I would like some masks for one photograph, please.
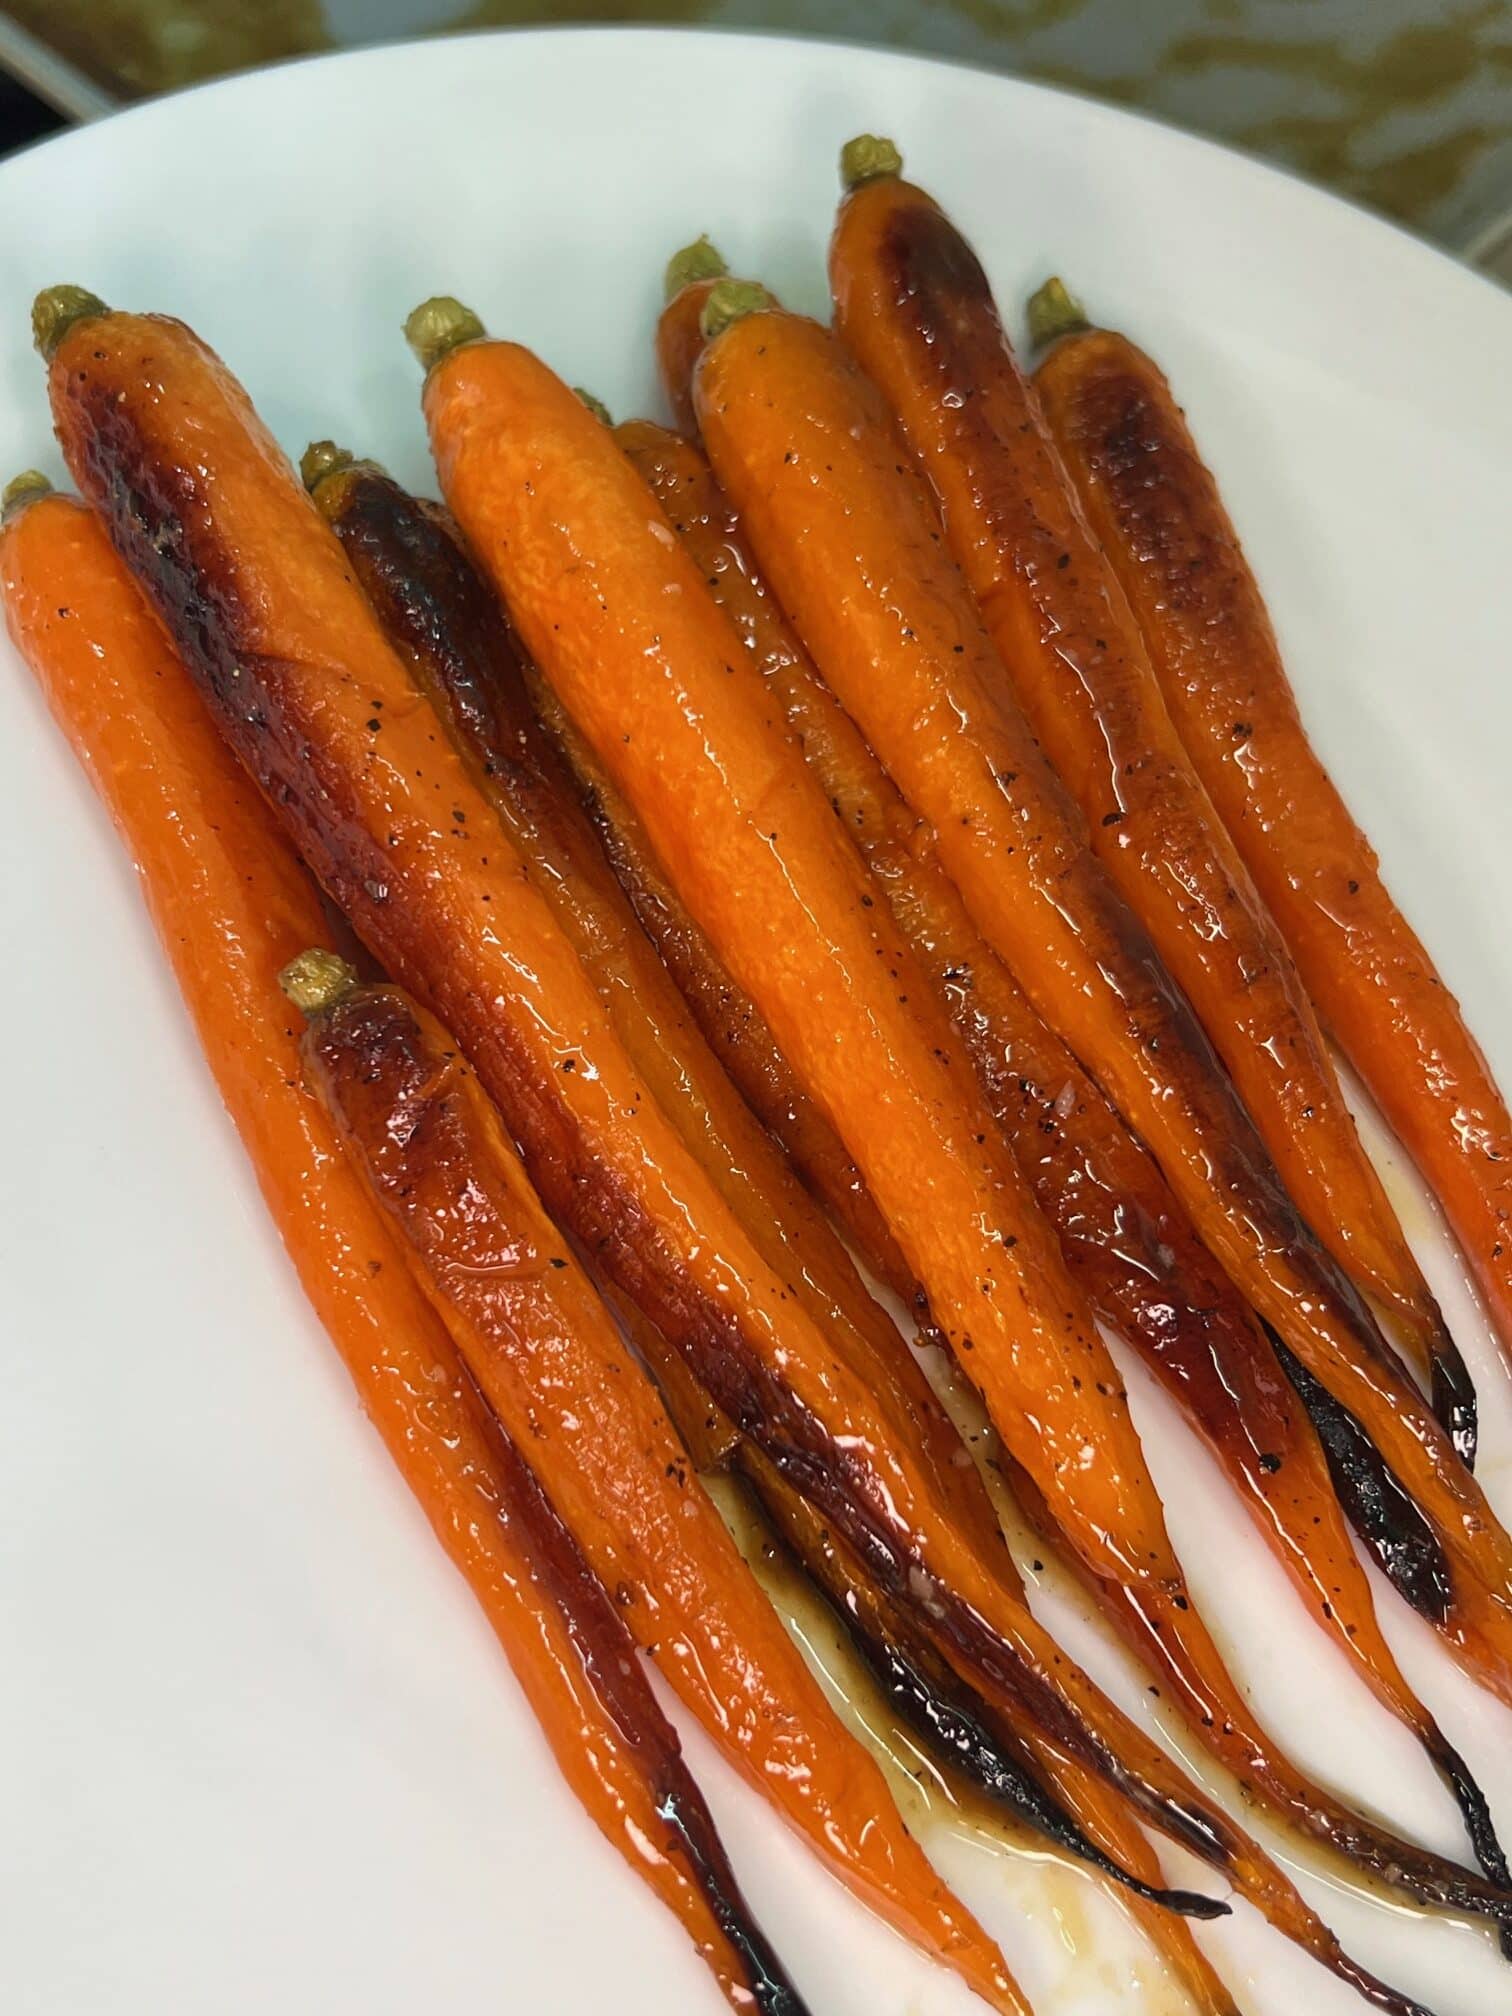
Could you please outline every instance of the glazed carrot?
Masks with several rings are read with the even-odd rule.
[[[753,1112],[780,1144],[810,1191],[824,1204],[874,1278],[910,1307],[919,1306],[917,1284],[842,1141],[798,1083],[755,1004],[737,985],[689,913],[658,862],[642,826],[575,730],[549,686],[527,669],[532,701],[576,779],[581,798],[619,881],[706,1040]]]
[[[888,932],[863,867],[757,683],[740,664],[743,649],[628,463],[570,392],[527,352],[511,344],[446,340],[477,325],[466,310],[436,301],[411,320],[417,348],[432,361],[424,400],[444,492],[476,555],[502,591],[525,645],[645,824],[659,856],[677,869],[680,892],[740,979],[753,993],[856,1157],[929,1295],[934,1316],[996,1399],[1013,1438],[1085,1548],[1129,1590],[1149,1621],[1150,1650],[1209,1741],[1224,1746],[1247,1782],[1321,1835],[1333,1832],[1395,1881],[1501,1908],[1496,1888],[1397,1842],[1367,1848],[1372,1829],[1302,1782],[1254,1725],[1192,1611],[1110,1360],[1012,1161],[974,1090],[948,1067],[948,1033],[929,1005],[909,956]]]
[[[1203,781],[1284,933],[1324,1021],[1433,1189],[1465,1254],[1504,1349],[1512,1358],[1512,1117],[1478,1046],[1426,949],[1388,894],[1372,848],[1307,738],[1263,599],[1216,487],[1159,368],[1122,335],[1091,329],[1062,291],[1041,296],[1032,331],[1040,341],[1059,335],[1035,374],[1043,410],[1085,510],[1141,627],[1170,711]]]
[[[875,1578],[973,1685],[1039,1719],[1056,1742],[1139,1812],[1213,1861],[1321,1961],[1399,2011],[1403,2000],[1358,1970],[1278,1869],[1084,1676],[990,1573],[941,1507],[884,1401],[856,1379],[767,1269],[628,1066],[599,1001],[438,720],[376,627],[335,540],[225,368],[181,323],[107,312],[94,297],[50,289],[37,307],[59,433],[118,545],[173,634],[222,732],[257,778],[281,822],[388,969],[414,975],[447,1010],[529,1162],[531,1178],[613,1281],[675,1343],[706,1390],[852,1545]],[[986,1958],[955,1952],[985,1993],[995,1976]],[[563,387],[574,412],[614,457],[604,431]],[[913,1913],[918,1901],[905,1889],[893,1909]]]
[[[286,985],[311,1016],[302,1047],[307,1070],[375,1199],[399,1234],[426,1293],[499,1420],[551,1476],[555,1499],[601,1581],[618,1591],[625,1622],[722,1747],[880,1913],[953,1964],[999,2008],[1025,2010],[988,1938],[936,1878],[903,1829],[878,1770],[840,1726],[734,1546],[654,1392],[535,1196],[493,1110],[442,1028],[395,988],[362,986],[344,964],[318,952],[294,963]]]
[[[494,599],[441,508],[414,499],[382,471],[322,442],[306,453],[304,470],[313,498],[335,532],[387,636],[450,731],[609,1012],[610,1020],[640,1078],[775,1274],[864,1380],[886,1388],[897,1416],[917,1427],[917,1449],[939,1492],[988,1559],[1003,1548],[996,1516],[959,1438],[890,1316],[868,1294],[840,1241],[734,1088],[692,1024],[682,996],[639,924],[574,793],[573,781],[530,706],[517,647]]]
[[[829,264],[838,333],[882,393],[940,499],[948,543],[972,591],[1019,705],[1084,813],[1094,851],[1202,1021],[1304,1219],[1354,1282],[1392,1311],[1415,1360],[1434,1383],[1435,1406],[1468,1462],[1475,1444],[1474,1387],[1359,1139],[1311,1005],[1285,945],[1180,741],[1130,610],[1076,503],[1032,391],[1007,342],[986,276],[964,236],[926,193],[901,178],[901,159],[888,141],[853,141],[843,157],[849,187],[832,236]]]
[[[758,308],[726,325],[700,358],[696,391],[706,447],[771,583],[823,674],[915,810],[936,832],[940,856],[982,935],[1003,957],[1048,1023],[1087,1067],[1152,1151],[1199,1234],[1249,1301],[1362,1425],[1438,1531],[1457,1568],[1453,1612],[1444,1629],[1485,1681],[1503,1691],[1512,1683],[1512,1608],[1507,1604],[1512,1543],[1345,1276],[1302,1224],[1189,1009],[1088,847],[1083,823],[1022,715],[1007,701],[1002,673],[967,591],[895,458],[878,395],[830,334],[805,318]],[[752,301],[719,282],[709,305],[723,313]],[[881,1187],[858,1158],[885,1210]]]
[[[668,262],[664,279],[665,305],[657,325],[655,343],[659,371],[672,408],[675,424],[684,432],[692,432],[696,425],[691,396],[692,370],[704,342],[699,320],[713,282],[729,272],[725,260],[705,235],[677,251]]]
[[[703,1802],[631,1650],[626,1628],[591,1575],[526,1464],[471,1393],[451,1345],[301,1074],[298,1036],[274,979],[296,945],[327,926],[318,894],[214,729],[165,636],[93,519],[79,504],[32,488],[22,492],[0,536],[0,575],[11,634],[125,842],[211,1069],[303,1285],[349,1370],[364,1409],[496,1633],[567,1781],[608,1841],[680,1919],[734,2006],[800,2016],[803,2008],[747,1915]]]
[[[977,932],[936,857],[934,838],[912,814],[815,668],[771,595],[707,461],[693,444],[649,422],[618,426],[615,437],[658,500],[751,654],[826,794],[886,894],[895,919],[945,1008],[1075,1274],[1100,1318],[1135,1346],[1216,1454],[1251,1518],[1288,1571],[1313,1616],[1356,1663],[1373,1691],[1420,1739],[1454,1792],[1488,1874],[1501,1876],[1500,1852],[1483,1797],[1463,1763],[1402,1675],[1377,1623],[1368,1584],[1353,1551],[1317,1438],[1250,1312],[1206,1253],[1155,1166]],[[1354,1494],[1361,1532],[1418,1610],[1432,1618],[1441,1614],[1446,1587],[1439,1550],[1406,1502],[1378,1485]],[[1346,1480],[1377,1480],[1381,1465],[1359,1431],[1338,1449]]]

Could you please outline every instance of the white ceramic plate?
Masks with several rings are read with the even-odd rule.
[[[624,413],[654,401],[648,339],[666,253],[701,229],[795,304],[818,308],[838,143],[862,126],[889,132],[977,241],[1009,307],[1053,266],[1166,361],[1220,473],[1278,616],[1311,723],[1508,1083],[1512,1080],[1512,968],[1503,862],[1512,846],[1507,659],[1512,303],[1444,258],[1276,174],[1108,110],[963,70],[804,42],[601,32],[466,40],[339,58],[218,85],[56,141],[0,170],[0,473],[50,457],[40,368],[27,346],[26,307],[39,284],[76,279],[121,304],[183,314],[232,361],[290,451],[325,433],[429,480],[401,317],[425,293],[454,290]],[[9,2016],[384,2015],[438,2008],[638,2016],[718,2006],[699,1964],[558,1788],[496,1648],[383,1458],[293,1283],[198,1059],[113,836],[8,651],[0,678],[0,1054],[8,1059],[0,1185],[0,2006]],[[1191,1576],[1278,1732],[1340,1786],[1447,1849],[1460,1842],[1452,1808],[1412,1748],[1307,1626],[1162,1401],[1137,1380],[1135,1398]],[[820,2016],[964,2016],[970,1999],[849,1904],[695,1741],[689,1742],[751,1893]],[[1044,2016],[1180,2006],[1091,1884],[930,1823],[925,1833],[1005,1944]],[[1422,1924],[1302,1874],[1304,1884],[1358,1955],[1450,2016],[1506,2010],[1512,1981],[1478,1931]],[[1512,1720],[1458,1679],[1410,1617],[1382,1603],[1407,1663],[1488,1784],[1512,1838]],[[1250,2010],[1357,2013],[1364,2006],[1239,1911],[1210,1943]],[[1509,1388],[1411,1184],[1392,1177],[1482,1379],[1486,1482],[1512,1516]],[[1143,1690],[1049,1590],[1068,1637],[1140,1713]]]

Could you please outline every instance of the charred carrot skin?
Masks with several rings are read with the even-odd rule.
[[[442,510],[412,497],[380,469],[311,450],[326,467],[311,489],[384,629],[454,737],[608,1009],[612,1023],[640,1077],[773,1270],[864,1380],[887,1392],[898,1417],[916,1428],[918,1450],[940,1493],[989,1559],[1002,1548],[991,1504],[952,1426],[892,1320],[865,1290],[846,1251],[728,1080],[691,1022],[681,995],[643,931],[575,797],[572,780],[530,706],[518,651],[495,601]]]
[[[1219,493],[1163,374],[1146,355],[1118,333],[1083,328],[1053,344],[1034,379],[1046,417],[1084,508],[1138,620],[1172,716],[1218,810],[1284,933],[1323,1019],[1433,1189],[1469,1263],[1506,1352],[1512,1357],[1512,1118],[1475,1039],[1428,952],[1385,888],[1374,852],[1307,737],[1261,593]]]
[[[1095,1334],[985,1110],[951,1073],[922,996],[911,1016],[890,989],[922,987],[905,952],[877,933],[876,903],[855,854],[758,688],[740,675],[741,648],[626,462],[572,394],[527,352],[509,343],[475,342],[436,355],[424,395],[443,491],[481,564],[490,571],[530,652],[645,823],[660,857],[689,866],[682,892],[740,978],[766,1007],[780,1040],[814,1064],[813,1081],[925,1282],[936,1318],[961,1277],[943,1274],[923,1229],[944,1223],[972,1255],[971,1363],[989,1376],[997,1283],[1011,1299],[1019,1370],[1031,1354],[1034,1265],[1054,1284],[1052,1309],[1073,1311],[1077,1351],[1094,1348]],[[1287,1809],[1317,1827],[1330,1802],[1269,1751],[1195,1620],[1161,1527],[1159,1505],[1131,1436],[1128,1503],[1094,1537],[1110,1575],[1127,1577],[1145,1611],[1152,1655],[1170,1661],[1186,1700],[1203,1697],[1199,1725],[1234,1751],[1266,1797],[1288,1782]],[[1101,1459],[1078,1461],[1075,1494],[1045,1459],[1044,1439],[1062,1432],[1054,1415],[1079,1405],[1056,1364],[1032,1401],[1037,1441],[1011,1413],[1008,1430],[1050,1480],[1068,1520],[1086,1521]],[[806,1498],[832,1520],[889,1594],[909,1590],[890,1537],[858,1528],[813,1472],[789,1474]],[[1023,1686],[948,1601],[929,1634],[990,1691]],[[1008,1242],[1034,1240],[1031,1270],[1018,1276],[974,1252],[984,1229],[996,1222]],[[1381,1836],[1372,1865],[1412,1884],[1434,1859]],[[1096,1448],[1128,1421],[1109,1378],[1081,1441]],[[1441,1863],[1431,1880],[1494,1911],[1502,1907],[1496,1887]],[[1153,1573],[1132,1555],[1135,1530],[1160,1565]],[[711,1367],[699,1375],[735,1419]],[[1339,1837],[1363,1842],[1366,1824],[1351,1820]],[[874,1139],[878,1111],[887,1113],[886,1141]],[[868,1023],[886,1032],[881,1050],[866,1033]],[[935,1188],[921,1199],[920,1165]]]
[[[873,1901],[896,1922],[904,1883],[931,1906],[910,1929],[932,1920],[935,1950],[981,1969],[1003,2008],[1024,2009],[982,1931],[933,1876],[897,1820],[881,1776],[836,1723],[779,1622],[743,1566],[660,1403],[535,1197],[495,1114],[445,1032],[396,989],[354,987],[312,1020],[303,1039],[306,1068],[374,1195],[402,1236],[423,1286],[493,1410],[552,1476],[557,1501],[602,1582],[626,1592],[623,1615],[683,1696],[751,1775],[792,1814],[809,1804],[803,1830],[851,1880],[869,1862],[880,1876]],[[802,1789],[819,1738],[841,1744],[845,1770],[824,1769],[825,1788]]]
[[[1311,1006],[1285,946],[1180,742],[1128,607],[1077,506],[1029,385],[1010,350],[985,273],[966,239],[929,196],[895,173],[870,175],[843,200],[828,261],[839,335],[886,398],[940,500],[949,546],[973,592],[1017,700],[1085,816],[1094,851],[1203,1022],[1305,1220],[1354,1282],[1392,1308],[1425,1376],[1442,1363],[1441,1385],[1454,1401],[1447,1423],[1467,1457],[1474,1448],[1474,1390],[1356,1132]]]
[[[703,455],[680,437],[643,422],[622,424],[615,435],[664,509],[746,643],[835,809],[865,857],[974,1063],[980,1080],[1082,1285],[1102,1319],[1135,1344],[1207,1440],[1319,1620],[1356,1661],[1374,1692],[1416,1733],[1453,1793],[1485,1874],[1505,1884],[1506,1866],[1485,1799],[1467,1766],[1411,1691],[1383,1637],[1328,1478],[1338,1477],[1361,1534],[1421,1614],[1441,1623],[1451,1596],[1442,1549],[1362,1431],[1288,1356],[1289,1384],[1246,1308],[1202,1247],[1154,1166],[974,929],[954,887],[935,861],[933,836],[920,827],[807,657],[768,591]],[[1306,1418],[1300,1393],[1324,1431],[1329,1467]]]
[[[967,593],[895,456],[878,395],[826,330],[796,316],[768,309],[732,321],[703,351],[695,388],[706,449],[772,584],[815,661],[915,810],[933,826],[942,860],[983,936],[1004,957],[1048,1023],[1087,1065],[1146,1143],[1204,1241],[1248,1299],[1361,1423],[1438,1531],[1457,1568],[1451,1641],[1487,1684],[1505,1688],[1512,1624],[1505,1597],[1512,1550],[1481,1493],[1338,1266],[1318,1247],[1287,1197],[1192,1014],[1089,851],[1082,822],[1021,714],[1005,703],[1002,673]]]
[[[966,1679],[1042,1723],[1050,1739],[1139,1811],[1210,1858],[1323,1963],[1356,1978],[1336,1942],[1281,1873],[1091,1683],[988,1574],[934,1499],[899,1427],[790,1304],[666,1123],[637,1087],[583,973],[490,822],[493,815],[368,613],[335,542],[226,370],[181,324],[102,312],[97,303],[51,335],[53,408],[70,461],[90,487],[116,541],[172,631],[222,731],[253,770],[281,821],[391,971],[412,971],[442,1004],[567,1220],[621,1287],[672,1338],[703,1386],[835,1528]],[[952,1944],[950,1960],[993,2000],[996,1963]],[[923,1907],[907,1886],[889,1898],[894,1917],[914,1923]],[[563,387],[573,412],[614,455],[601,427]],[[864,1860],[850,1879],[862,1887],[876,1876]]]
[[[1356,1662],[1378,1697],[1420,1735],[1441,1767],[1449,1748],[1402,1676],[1376,1622],[1370,1593],[1342,1523],[1317,1438],[1250,1313],[1205,1251],[1153,1164],[974,928],[954,887],[937,862],[933,837],[912,814],[816,670],[771,595],[707,462],[695,445],[649,422],[629,422],[615,436],[657,498],[749,649],[839,817],[853,836],[974,1063],[981,1083],[1080,1282],[1101,1319],[1135,1345],[1202,1433],[1315,1616]],[[1441,1621],[1451,1596],[1441,1549],[1357,1425],[1328,1401],[1330,1462],[1339,1466],[1361,1532],[1416,1609]],[[1450,1776],[1468,1821],[1485,1842],[1484,1810],[1457,1760]],[[1328,1398],[1312,1381],[1315,1405]]]
[[[366,1194],[301,1071],[298,1018],[279,995],[275,976],[296,951],[328,927],[317,891],[217,735],[169,643],[92,516],[73,500],[35,493],[0,530],[0,574],[10,632],[135,861],[148,906],[216,1081],[303,1286],[350,1372],[362,1406],[498,1637],[568,1783],[612,1846],[680,1919],[734,2006],[799,2016],[802,2008],[745,1912],[702,1801],[638,1667],[623,1664],[624,1627],[582,1563],[524,1461],[472,1396],[448,1336],[418,1290],[383,1218]]]

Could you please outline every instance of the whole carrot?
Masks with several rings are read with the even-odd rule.
[[[1030,334],[1050,346],[1034,379],[1044,412],[1084,509],[1138,621],[1175,724],[1238,849],[1284,933],[1326,1025],[1421,1170],[1461,1246],[1505,1351],[1512,1359],[1512,1117],[1456,1001],[1382,880],[1376,855],[1308,739],[1262,596],[1216,486],[1160,369],[1125,336],[1090,327],[1062,288],[1036,296]]]
[[[903,179],[896,149],[868,138],[851,143],[842,157],[849,187],[831,238],[829,265],[838,332],[898,418],[915,456],[939,495],[948,543],[972,591],[1018,702],[1085,815],[1092,847],[1202,1021],[1304,1219],[1356,1284],[1391,1310],[1417,1363],[1433,1378],[1436,1408],[1468,1462],[1475,1445],[1474,1387],[1358,1137],[1315,1016],[1287,949],[1180,741],[1130,610],[1080,512],[1032,391],[1007,342],[985,273],[965,237],[925,192]]]
[[[639,924],[576,797],[571,777],[531,708],[517,647],[498,606],[443,511],[412,497],[386,473],[323,442],[308,451],[303,469],[315,503],[336,532],[384,631],[451,732],[609,1012],[611,1022],[640,1078],[773,1271],[863,1379],[887,1390],[899,1420],[911,1421],[937,1489],[989,1559],[1003,1544],[992,1508],[958,1437],[890,1316],[869,1296],[842,1244],[731,1084],[691,1021],[684,1000]]]
[[[1453,1612],[1444,1629],[1487,1684],[1512,1689],[1512,1543],[1345,1276],[1315,1242],[1290,1201],[1198,1025],[1143,932],[1090,852],[1083,822],[1022,715],[1007,700],[1002,671],[963,582],[919,503],[875,391],[828,331],[720,281],[705,313],[718,332],[699,362],[696,391],[705,445],[772,584],[817,664],[906,798],[935,832],[940,856],[982,935],[1003,957],[1040,1011],[1151,1149],[1190,1219],[1224,1269],[1320,1381],[1356,1416],[1436,1528],[1457,1569]]]
[[[618,1288],[674,1342],[701,1384],[850,1544],[879,1583],[974,1686],[1040,1721],[1051,1739],[1128,1804],[1220,1867],[1323,1963],[1397,2011],[1408,2005],[1357,1967],[1277,1868],[1073,1664],[984,1566],[937,1500],[882,1396],[862,1385],[782,1290],[628,1066],[599,1001],[438,720],[378,630],[336,542],[225,367],[181,323],[106,311],[94,297],[51,290],[38,305],[60,438],[116,541],[174,636],[217,722],[304,855],[390,970],[413,975],[449,1012],[542,1189]],[[561,387],[575,414],[615,454],[579,400]]]
[[[500,587],[528,649],[639,814],[703,927],[761,1005],[861,1166],[929,1296],[934,1316],[994,1396],[1011,1437],[1055,1497],[1057,1511],[1145,1615],[1151,1650],[1211,1741],[1229,1746],[1247,1780],[1304,1823],[1404,1882],[1497,1904],[1495,1887],[1442,1866],[1430,1877],[1421,1852],[1383,1839],[1298,1778],[1253,1723],[1191,1609],[1110,1361],[986,1109],[948,1062],[948,1033],[930,1008],[909,956],[887,932],[863,866],[748,671],[740,645],[629,465],[575,396],[519,345],[454,339],[477,323],[456,304],[430,303],[410,324],[417,349],[431,361],[424,400],[444,492],[474,551]],[[875,1573],[876,1552],[857,1548]]]
[[[532,1472],[479,1399],[301,1072],[298,1034],[274,979],[297,945],[326,926],[318,893],[217,734],[170,644],[92,516],[78,504],[23,480],[0,531],[0,576],[10,632],[124,840],[212,1072],[302,1284],[353,1378],[361,1404],[498,1637],[566,1780],[608,1841],[679,1918],[735,2007],[802,2016],[803,2007],[746,1911],[704,1803],[637,1663],[623,1623],[586,1567]]]
[[[1376,1695],[1417,1734],[1454,1792],[1487,1873],[1500,1877],[1504,1866],[1486,1803],[1467,1768],[1404,1678],[1383,1636],[1318,1444],[1299,1399],[1237,1293],[1207,1255],[1153,1163],[974,928],[956,889],[937,862],[934,836],[917,821],[812,663],[763,580],[733,511],[697,446],[647,421],[618,426],[615,437],[663,507],[719,603],[734,623],[827,797],[866,860],[965,1049],[1077,1278],[1101,1319],[1138,1349],[1217,1456],[1262,1535],[1284,1564],[1313,1616],[1355,1662]],[[1419,1613],[1438,1618],[1448,1590],[1441,1552],[1398,1487],[1394,1493],[1364,1432],[1329,1413],[1326,1426],[1363,1537]]]

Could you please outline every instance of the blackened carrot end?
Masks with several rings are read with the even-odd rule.
[[[78,321],[108,313],[107,305],[90,291],[73,285],[61,284],[41,290],[34,299],[32,310],[32,329],[34,345],[44,360],[50,360],[70,328]]]
[[[700,317],[700,327],[705,340],[712,340],[733,323],[751,314],[763,311],[775,305],[772,295],[759,283],[726,278],[716,282],[709,294]]]
[[[724,258],[706,235],[702,236],[675,252],[668,261],[664,278],[664,299],[669,302],[688,285],[705,280],[717,280],[727,276],[729,269]]]
[[[588,410],[602,423],[609,428],[613,426],[612,416],[606,405],[591,392],[581,386],[573,388],[575,395]]]
[[[476,313],[453,296],[433,296],[417,306],[406,319],[404,329],[406,341],[427,372],[453,350],[465,343],[484,338],[487,332]]]
[[[843,185],[848,192],[868,181],[901,176],[903,168],[903,157],[892,139],[868,134],[859,134],[844,144],[840,156],[840,171]]]
[[[279,974],[279,985],[291,1003],[310,1019],[328,1013],[360,985],[357,971],[338,955],[322,948],[310,948],[288,963]]]
[[[7,522],[30,504],[51,493],[53,486],[45,475],[33,468],[20,473],[9,482],[0,494],[0,522]]]
[[[1086,330],[1090,324],[1081,304],[1059,277],[1051,277],[1031,297],[1026,308],[1031,348],[1042,348],[1063,336]]]

